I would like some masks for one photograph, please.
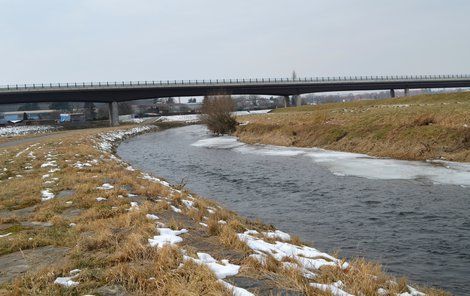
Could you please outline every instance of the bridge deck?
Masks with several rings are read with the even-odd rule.
[[[0,86],[0,104],[30,102],[79,101],[110,102],[174,96],[201,96],[219,93],[225,93],[241,95],[245,94],[276,95],[284,96],[318,92],[368,90],[402,89],[423,88],[441,88],[470,87],[470,75],[422,75],[418,76],[378,76],[340,77],[325,77],[292,79],[280,78],[244,79],[194,80],[182,81],[157,81],[69,83],[9,85]]]

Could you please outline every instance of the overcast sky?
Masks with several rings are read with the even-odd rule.
[[[269,77],[286,77],[295,69],[300,77],[339,75],[366,75],[470,73],[470,0],[236,0],[49,0],[0,0],[0,84],[13,83],[188,79]]]

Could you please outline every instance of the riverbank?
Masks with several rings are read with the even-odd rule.
[[[115,129],[97,129],[66,133],[59,138],[46,138],[34,144],[29,143],[0,149],[0,161],[2,168],[0,179],[0,262],[2,269],[0,276],[0,294],[71,295],[93,294],[184,295],[240,295],[263,294],[316,295],[385,294],[420,295],[403,279],[396,279],[383,273],[379,265],[359,259],[348,262],[301,244],[300,239],[278,231],[271,226],[248,220],[184,189],[184,184],[172,187],[167,182],[134,169],[113,154],[115,146],[124,139],[137,134],[156,130],[156,126],[137,126]],[[444,292],[419,288],[430,295],[444,295]]]
[[[284,146],[307,147],[317,147],[332,150],[367,154],[373,156],[410,160],[444,159],[451,161],[470,162],[470,91],[452,94],[425,95],[396,99],[361,101],[279,109],[265,115],[249,116],[238,120],[245,123],[238,127],[235,134],[241,141],[252,144],[258,143]]]

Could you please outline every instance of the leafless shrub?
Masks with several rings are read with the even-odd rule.
[[[235,108],[235,104],[230,95],[216,95],[212,96],[204,97],[203,104],[201,110],[201,121],[206,124],[209,130],[213,133],[219,135],[226,134],[234,132],[237,124],[236,120],[231,113]]]

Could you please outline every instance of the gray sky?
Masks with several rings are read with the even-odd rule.
[[[366,75],[470,73],[470,1],[466,0],[261,0],[163,0],[0,0],[0,84],[14,83],[188,79],[269,77],[286,77],[295,69],[300,77],[338,75]]]

